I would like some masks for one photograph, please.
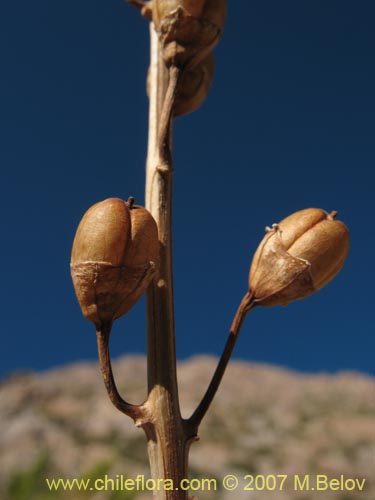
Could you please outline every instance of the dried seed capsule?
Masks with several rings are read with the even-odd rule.
[[[205,60],[192,68],[188,68],[184,71],[178,84],[175,100],[173,107],[173,113],[175,117],[179,117],[194,111],[201,105],[208,96],[213,77],[215,66],[213,53],[211,53]],[[146,86],[147,95],[149,96],[149,73],[148,71]]]
[[[272,229],[267,228],[268,232],[259,246],[253,258],[249,278],[249,287],[254,296],[255,303],[266,306],[285,305],[292,301],[304,298],[326,285],[341,269],[347,256],[349,248],[349,232],[343,223],[334,219],[337,213],[328,214],[321,209],[311,208],[297,212],[286,218],[278,224],[274,224]]]
[[[188,64],[192,66],[197,64],[204,59],[218,42],[222,32],[226,15],[226,0],[152,0],[152,17],[163,48],[163,56],[167,66],[174,65],[182,68]]]
[[[212,52],[208,57],[192,68],[187,68],[183,73],[178,86],[176,97],[174,104],[174,116],[179,117],[194,111],[202,104],[208,95],[213,78],[214,70],[214,58]]]
[[[124,314],[129,310],[146,290],[154,274],[156,264],[158,260],[158,235],[156,223],[147,210],[117,198],[111,198],[98,203],[90,208],[83,217],[77,230],[73,245],[71,259],[71,272],[75,291],[83,313],[86,318],[98,325],[104,322],[112,321]]]

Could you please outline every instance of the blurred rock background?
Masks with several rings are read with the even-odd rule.
[[[200,441],[192,446],[190,457],[190,478],[217,478],[219,482],[228,473],[242,478],[247,474],[312,474],[325,474],[332,478],[337,477],[366,478],[365,490],[361,492],[326,491],[322,492],[293,491],[289,480],[283,491],[265,492],[235,491],[195,492],[198,499],[309,500],[370,500],[375,498],[375,380],[362,374],[345,372],[334,375],[306,375],[271,366],[232,361],[214,403],[200,429]],[[114,479],[118,473],[133,479],[139,474],[149,475],[146,442],[143,432],[135,428],[131,420],[118,412],[109,401],[96,363],[81,363],[42,373],[25,373],[15,374],[2,381],[0,387],[0,498],[6,500],[86,499],[105,500],[150,500],[153,494],[142,492],[66,492],[49,492],[44,478],[100,478],[106,474]],[[209,357],[197,357],[180,363],[178,373],[183,415],[187,418],[198,403],[216,366],[216,359]],[[119,358],[113,365],[120,391],[126,399],[139,404],[145,398],[146,363],[144,357]]]

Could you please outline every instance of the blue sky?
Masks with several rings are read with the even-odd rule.
[[[374,3],[369,0],[360,2],[329,0],[312,2],[270,0],[261,2],[230,2],[224,38],[215,51],[216,71],[211,93],[202,109],[175,122],[174,248],[177,349],[179,358],[205,353],[220,354],[237,304],[245,292],[250,261],[266,227],[293,212],[311,206],[337,210],[351,231],[351,251],[344,269],[332,283],[311,298],[283,307],[257,309],[247,318],[234,357],[275,364],[305,371],[357,370],[372,373],[374,365],[373,274],[374,231],[373,222],[375,131]],[[0,292],[2,316],[1,376],[18,370],[41,369],[81,360],[97,360],[94,327],[82,317],[73,292],[69,272],[70,249],[77,224],[88,206],[113,195],[126,199],[131,195],[143,204],[147,125],[146,73],[148,62],[148,27],[135,10],[119,0],[69,0],[63,1],[5,2],[0,19],[1,59],[0,99],[1,229],[2,286]],[[145,351],[144,305],[143,301],[113,328],[112,355]]]

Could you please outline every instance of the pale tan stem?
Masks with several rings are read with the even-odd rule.
[[[149,134],[146,179],[146,206],[158,224],[160,248],[160,264],[158,274],[151,285],[147,297],[148,365],[148,382],[149,394],[145,407],[148,411],[148,422],[144,427],[148,440],[148,446],[152,477],[156,479],[172,479],[176,488],[187,475],[187,452],[189,445],[180,413],[176,372],[173,289],[172,248],[172,169],[169,143],[166,148],[165,141],[170,141],[170,130],[171,103],[164,105],[168,87],[168,71],[164,64],[159,46],[158,38],[151,23],[150,30],[151,44]],[[154,500],[187,500],[187,493],[182,490],[173,491],[154,491]],[[173,97],[174,92],[172,80],[168,94]],[[168,122],[164,120],[169,117]]]
[[[119,393],[115,382],[112,370],[109,348],[109,342],[111,329],[112,325],[109,321],[108,323],[104,323],[97,328],[97,338],[99,359],[104,383],[109,397],[114,406],[123,413],[129,416],[136,421],[143,416],[143,411],[141,406],[131,404],[124,400]]]

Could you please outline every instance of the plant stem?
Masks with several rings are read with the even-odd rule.
[[[157,35],[151,22],[150,29],[151,47],[149,131],[146,179],[146,207],[152,214],[158,226],[160,247],[160,262],[158,274],[149,288],[147,299],[148,363],[148,398],[144,406],[148,411],[148,419],[144,427],[148,440],[148,447],[152,478],[157,479],[172,479],[175,487],[187,476],[187,452],[189,444],[180,412],[176,370],[173,288],[172,251],[172,169],[170,149],[170,120],[175,89],[178,79],[178,72],[172,73],[168,91],[168,71],[162,58]],[[179,491],[154,491],[154,500],[187,500],[187,492]]]
[[[238,338],[242,324],[250,310],[255,307],[255,303],[253,301],[252,295],[249,291],[243,298],[240,304],[233,320],[227,341],[215,372],[207,390],[196,410],[187,422],[188,427],[191,429],[191,433],[197,433],[199,425],[207,412],[217,391]]]
[[[160,173],[173,173],[172,163],[171,140],[171,126],[173,109],[177,88],[181,73],[181,70],[177,67],[172,65],[169,69],[169,73],[168,86],[165,95],[160,117],[158,137],[159,160],[160,164],[157,168]]]
[[[145,205],[156,221],[159,239],[159,265],[156,276],[150,286],[147,295],[147,351],[148,373],[148,398],[142,405],[133,405],[124,400],[117,390],[112,370],[109,349],[109,341],[112,324],[108,322],[97,327],[98,350],[103,378],[110,399],[116,408],[132,418],[138,427],[142,427],[146,433],[152,477],[158,486],[153,493],[154,500],[188,500],[188,492],[181,489],[182,481],[188,477],[188,452],[191,444],[197,437],[198,428],[217,391],[232,353],[242,324],[247,314],[255,305],[250,291],[245,295],[237,311],[222,355],[205,395],[190,419],[182,419],[180,410],[176,368],[173,286],[172,237],[172,178],[171,125],[176,91],[182,70],[172,65],[168,70],[164,62],[157,34],[151,21],[150,25],[151,55],[149,82],[149,95],[150,99],[148,149],[147,155]],[[151,3],[138,0],[127,0],[149,18]],[[132,197],[127,201],[130,208],[134,201]]]
[[[151,21],[152,19],[152,11],[151,2],[149,2],[141,0],[127,0],[129,4],[138,9],[144,17]]]
[[[109,341],[112,324],[110,323],[105,323],[97,328],[97,338],[99,359],[104,383],[109,397],[114,406],[120,411],[137,421],[143,415],[142,407],[128,403],[121,397],[116,386],[112,370],[109,349]]]

